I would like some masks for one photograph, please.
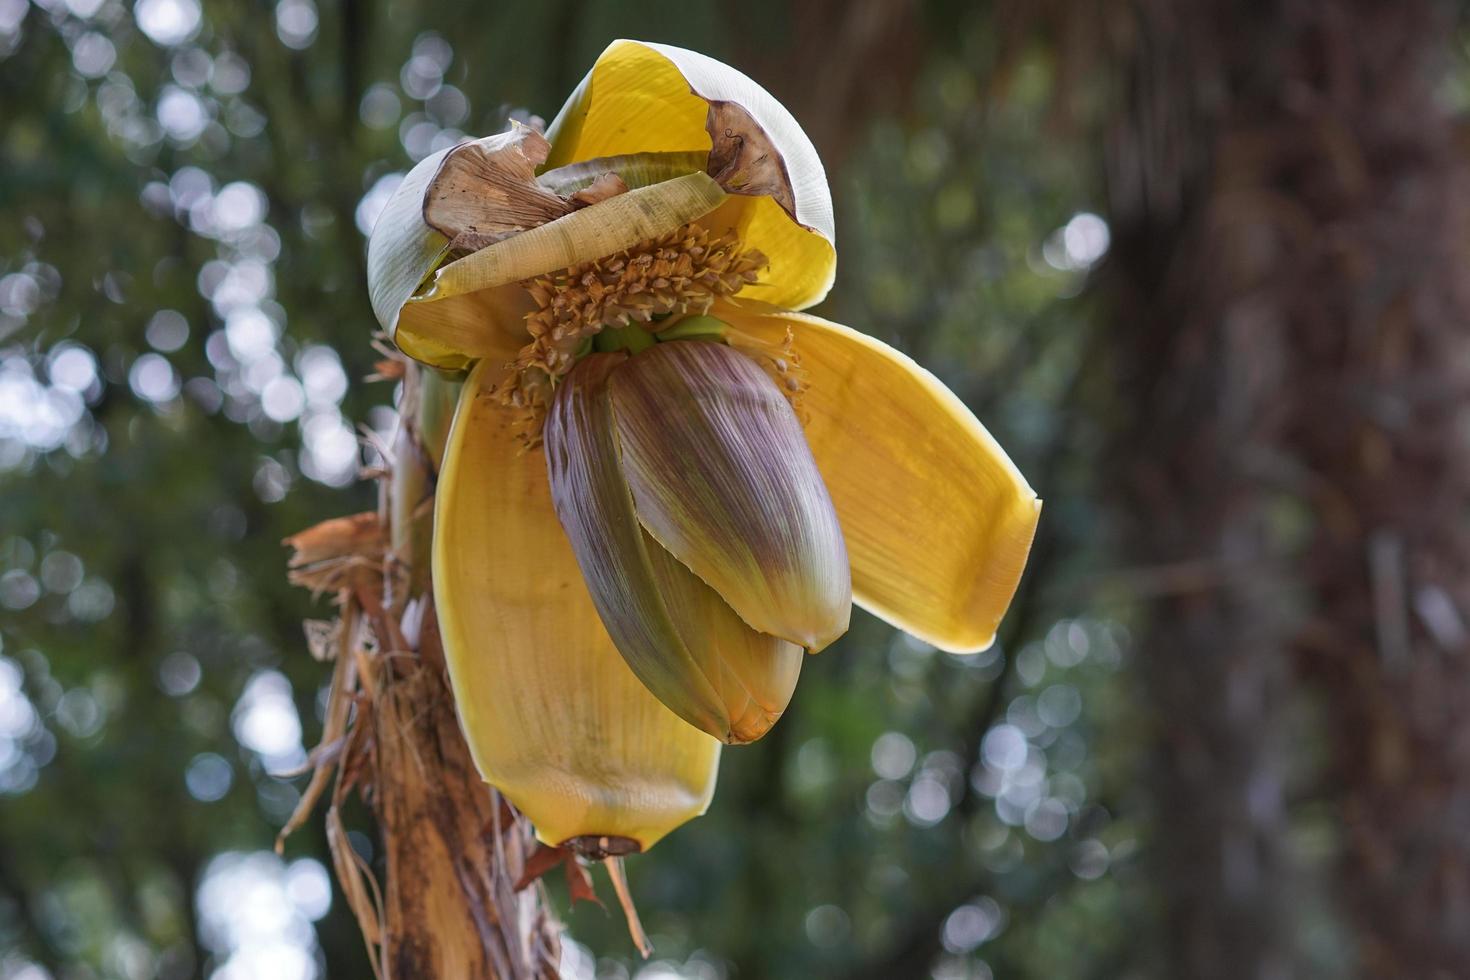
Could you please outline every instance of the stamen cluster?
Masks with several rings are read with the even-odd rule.
[[[651,239],[620,252],[526,281],[524,285],[538,306],[525,320],[532,340],[518,355],[511,375],[498,394],[505,404],[538,412],[547,404],[556,381],[569,371],[586,341],[607,326],[624,326],[637,321],[657,333],[657,321],[671,316],[705,313],[717,297],[732,295],[755,280],[768,261],[760,250],[740,248],[736,235],[730,231],[716,236],[697,223],[690,223],[662,237]]]
[[[752,360],[773,379],[804,424],[806,420],[800,397],[809,387],[795,343],[794,333],[788,326],[780,342],[764,340],[732,327],[725,332],[725,342]]]

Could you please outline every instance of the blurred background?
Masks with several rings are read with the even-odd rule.
[[[365,435],[393,430],[392,385],[364,382],[376,359],[364,282],[364,236],[404,170],[432,151],[556,109],[608,41],[621,36],[680,43],[734,64],[773,90],[810,132],[828,166],[839,220],[839,283],[819,312],[899,345],[968,401],[1048,502],[1035,552],[999,644],[980,656],[946,656],[860,613],[848,637],[809,663],[788,715],[761,743],[727,752],[714,809],[630,865],[656,959],[637,961],[618,913],[551,897],[568,928],[563,971],[573,978],[1453,978],[1470,973],[1470,635],[1467,631],[1467,178],[1470,81],[1463,10],[1454,4],[1191,0],[1002,3],[908,0],[478,4],[393,0],[0,0],[0,980],[187,978],[303,980],[370,976],[360,936],[332,877],[319,819],[274,854],[270,845],[304,785],[289,773],[319,737],[327,669],[308,655],[300,621],[327,611],[285,583],[283,537],[322,519],[373,507]],[[363,811],[348,814],[354,848],[373,863],[378,841]]]

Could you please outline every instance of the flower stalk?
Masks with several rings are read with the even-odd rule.
[[[704,811],[713,796],[721,745],[760,738],[788,707],[804,659],[845,633],[854,602],[946,651],[969,652],[988,646],[1022,572],[1039,513],[1035,493],[981,424],[939,380],[897,351],[856,331],[798,312],[822,300],[836,275],[831,195],[814,148],[789,113],[749,78],[700,54],[664,45],[618,40],[605,51],[544,134],[520,126],[434,154],[415,165],[392,195],[368,241],[369,292],[377,319],[402,353],[454,378],[403,368],[405,405],[372,557],[297,570],[369,625],[372,642],[353,643],[348,688],[366,695],[353,727],[449,718],[437,696],[446,669],[473,768],[515,807],[491,806],[498,846],[483,862],[505,910],[505,875],[523,886],[551,867],[608,858],[620,898],[627,898],[620,862]],[[425,835],[435,814],[390,806],[385,793],[378,813],[395,835]],[[465,800],[499,799],[473,788],[439,727],[444,782]],[[437,707],[424,716],[394,711],[407,670]],[[544,918],[510,918],[524,949],[537,949]],[[390,784],[410,762],[380,748],[374,777]],[[430,843],[422,856],[462,870],[462,853]],[[529,841],[520,811],[542,845],[523,860]],[[359,880],[353,908],[370,905]],[[313,557],[332,549],[297,541]]]

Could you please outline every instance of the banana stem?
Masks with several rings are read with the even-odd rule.
[[[389,489],[392,559],[386,592],[386,606],[401,615],[409,597],[429,591],[434,487],[462,382],[460,378],[434,370],[410,365],[406,370],[400,402],[400,421],[393,448],[392,475]]]
[[[419,377],[418,405],[416,423],[421,443],[432,464],[435,474],[441,466],[451,424],[464,379],[464,374],[445,372],[430,368],[422,368],[417,373]]]

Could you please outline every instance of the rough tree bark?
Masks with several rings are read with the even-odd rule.
[[[1140,648],[1161,725],[1156,771],[1160,799],[1158,865],[1166,885],[1167,975],[1200,978],[1301,976],[1299,869],[1288,849],[1293,811],[1282,761],[1328,745],[1332,756],[1307,793],[1333,826],[1338,855],[1330,886],[1357,973],[1377,978],[1470,976],[1470,731],[1462,721],[1470,701],[1470,651],[1465,624],[1470,453],[1464,447],[1470,356],[1465,151],[1435,87],[1450,66],[1454,37],[1444,9],[1429,2],[1148,0],[1111,9],[1110,36],[1121,45],[1125,106],[1108,133],[1117,396],[1129,421],[1118,434],[1115,489],[1133,559],[1174,571],[1174,587],[1153,606]],[[1325,704],[1325,731],[1288,744],[1289,701],[1304,695]]]
[[[385,375],[402,378],[401,429],[392,447],[383,448],[388,463],[378,476],[379,510],[327,522],[293,537],[292,581],[335,596],[340,615],[330,622],[307,624],[313,654],[336,662],[322,743],[313,753],[314,775],[281,839],[306,820],[328,790],[327,833],[336,873],[361,928],[378,980],[481,977],[514,980],[557,977],[559,956],[558,924],[545,910],[541,884],[515,890],[536,845],[529,824],[480,779],[460,731],[445,671],[428,574],[434,481],[452,405],[455,387],[395,355],[380,363]],[[354,789],[368,805],[380,830],[383,858],[378,869],[367,866],[348,843],[340,808]]]

